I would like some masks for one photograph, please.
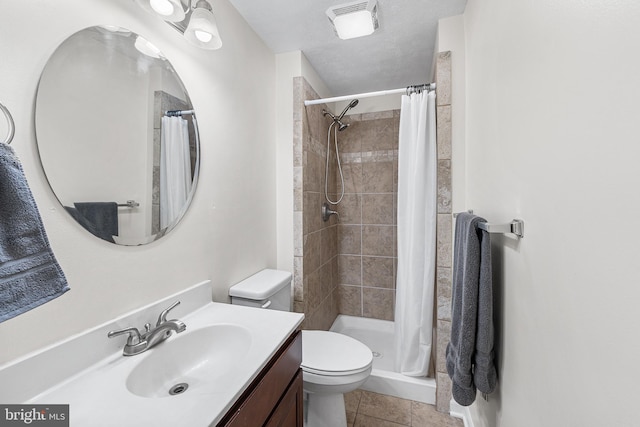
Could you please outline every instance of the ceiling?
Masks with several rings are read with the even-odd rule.
[[[467,0],[378,0],[378,17],[380,27],[373,35],[349,40],[342,40],[337,37],[325,13],[328,7],[349,2],[341,0],[229,0],[275,54],[301,50],[335,96],[401,88],[409,85],[427,83],[430,76],[438,19],[463,13]]]

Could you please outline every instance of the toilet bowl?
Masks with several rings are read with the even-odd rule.
[[[305,418],[305,427],[346,427],[346,416],[344,398],[344,394],[357,389],[366,381],[371,372],[373,359],[371,350],[364,344],[348,336],[328,331],[311,331],[303,330],[302,335],[303,354],[301,367],[303,374],[303,388],[306,393],[307,404]]]
[[[344,400],[344,394],[357,389],[365,382],[371,373],[373,358],[371,350],[364,344],[348,336],[328,331],[302,330],[302,359],[303,387],[305,394],[305,427],[346,427],[346,416]],[[233,304],[288,311],[291,307],[291,273],[274,270],[263,270],[231,287],[229,293]]]

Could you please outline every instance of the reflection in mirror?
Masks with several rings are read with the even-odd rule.
[[[103,26],[87,28],[72,35],[59,46],[45,66],[38,87],[35,111],[38,152],[50,186],[65,209],[80,225],[97,237],[117,244],[140,245],[156,240],[175,227],[188,208],[196,186],[199,164],[199,137],[195,113],[187,92],[174,69],[155,46],[132,32],[119,27]]]

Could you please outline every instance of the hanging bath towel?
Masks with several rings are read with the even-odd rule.
[[[491,250],[489,233],[478,228],[479,222],[486,222],[483,218],[467,213],[461,213],[457,216],[455,231],[455,245],[452,290],[452,323],[451,338],[446,350],[446,367],[452,382],[452,396],[460,405],[469,406],[475,401],[476,389],[487,394],[494,392],[497,381],[497,374],[494,363],[494,343],[491,259]]]
[[[51,250],[42,221],[19,160],[9,145],[0,142],[0,322],[7,320],[56,298],[69,290],[66,278]]]

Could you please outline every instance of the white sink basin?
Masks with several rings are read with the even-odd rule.
[[[182,333],[172,337],[148,351],[148,355],[142,357],[127,378],[126,384],[129,391],[139,396],[149,398],[169,398],[187,393],[208,392],[220,391],[227,386],[226,378],[234,376],[238,366],[242,364],[251,346],[252,340],[250,331],[246,327],[230,324],[217,324],[190,331],[189,329]]]

